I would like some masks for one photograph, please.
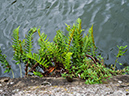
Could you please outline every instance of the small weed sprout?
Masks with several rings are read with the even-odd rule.
[[[117,46],[119,50],[118,49],[118,54],[117,54],[114,66],[113,70],[114,68],[114,72],[116,68],[116,64],[119,63],[121,65],[123,64],[119,62],[118,59],[120,57],[125,55],[126,50],[127,51],[126,47],[127,49],[127,45],[125,46],[120,46],[120,48],[117,44]]]

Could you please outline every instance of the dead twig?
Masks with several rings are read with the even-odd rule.
[[[90,57],[97,66],[97,61],[100,65],[100,61],[95,57],[92,57],[91,55],[86,54],[86,57]]]
[[[36,67],[39,66],[39,63],[37,63],[28,71],[31,72],[34,70],[35,70]]]

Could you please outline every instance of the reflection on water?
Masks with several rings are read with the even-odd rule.
[[[129,17],[128,19],[129,11],[129,1],[125,0],[113,0],[115,1],[109,0],[77,0],[12,0],[0,0],[0,45],[4,54],[6,54],[8,60],[15,72],[15,77],[19,77],[20,76],[19,71],[19,67],[15,65],[14,66],[15,61],[12,61],[13,51],[11,47],[12,42],[11,41],[11,35],[14,29],[18,27],[20,24],[20,39],[23,39],[25,35],[29,29],[30,28],[35,26],[36,27],[41,26],[41,31],[46,33],[50,39],[52,42],[52,40],[56,33],[56,31],[60,29],[66,32],[65,27],[65,23],[72,25],[77,19],[77,18],[81,18],[82,20],[82,28],[86,29],[84,33],[87,33],[92,24],[94,25],[94,33],[95,41],[97,46],[100,50],[105,59],[105,64],[110,64],[114,63],[115,59],[115,55],[116,55],[118,50],[116,46],[117,45],[128,45],[129,43],[129,38],[128,40],[129,34]],[[129,50],[126,54],[127,55],[119,60],[125,64],[127,64],[129,60],[128,58]],[[3,68],[0,68],[0,76],[10,76],[11,78],[11,73],[9,74],[3,74],[4,70]],[[35,34],[34,41],[35,43],[38,38],[38,35]],[[35,46],[34,49],[37,50],[38,46]],[[25,67],[26,66],[22,65],[23,69],[24,69]],[[121,68],[121,65],[117,67]],[[33,45],[37,45],[36,43]],[[24,74],[24,70],[23,71],[23,75]]]

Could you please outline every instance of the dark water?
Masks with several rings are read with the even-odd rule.
[[[55,36],[57,30],[61,29],[61,30],[65,31],[65,23],[72,25],[78,19],[76,18],[81,18],[82,20],[82,28],[85,29],[85,33],[87,33],[92,24],[94,25],[94,36],[96,45],[101,51],[105,59],[105,63],[108,64],[113,64],[115,61],[115,55],[117,54],[118,50],[116,46],[117,45],[129,45],[129,38],[128,40],[129,34],[129,1],[127,0],[15,0],[0,0],[0,45],[3,52],[3,53],[7,55],[7,59],[10,64],[11,64],[15,74],[15,77],[19,77],[20,75],[19,67],[14,64],[14,61],[12,61],[13,51],[11,47],[12,42],[11,37],[13,30],[19,26],[20,26],[20,39],[23,39],[29,28],[42,26],[41,27],[41,31],[46,33],[52,42],[54,36]],[[122,57],[118,60],[121,62],[125,65],[129,65],[128,63],[129,61],[129,50],[125,55],[125,57]],[[4,74],[4,70],[1,66],[0,69],[0,76],[7,76],[12,77],[11,71],[9,74]],[[34,41],[38,40],[38,35],[34,34]],[[24,75],[24,68],[26,67],[22,63],[23,73]],[[117,67],[122,68],[122,66],[117,65]],[[34,49],[37,50],[37,46],[35,46]]]

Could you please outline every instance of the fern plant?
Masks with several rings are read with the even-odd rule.
[[[13,39],[13,45],[12,46],[14,50],[14,54],[13,58],[16,62],[16,64],[19,64],[20,72],[22,78],[22,74],[21,63],[24,63],[22,62],[26,63],[26,67],[25,72],[26,70],[26,76],[28,72],[28,66],[31,67],[33,66],[31,65],[35,65],[31,62],[34,62],[32,58],[32,61],[29,57],[28,59],[28,54],[31,54],[33,46],[33,40],[32,42],[33,38],[33,34],[37,31],[37,27],[36,29],[35,27],[30,29],[30,30],[26,36],[25,39],[21,40],[19,38],[19,28],[20,26],[14,30],[12,35]]]
[[[28,55],[29,53],[30,55],[33,50],[33,35],[37,30],[38,29],[34,27],[32,28],[31,28],[27,35],[26,35],[24,40],[22,41],[25,42],[23,46],[23,56],[22,61],[26,64],[25,73],[26,71],[25,75],[28,75],[28,67],[32,67],[34,64],[33,65],[34,61],[35,60],[30,60],[32,59],[28,58]],[[33,63],[32,64],[32,62],[33,62]]]
[[[24,41],[23,43],[20,39],[19,41],[19,28],[20,26],[14,30],[12,36],[13,36],[12,41],[13,39],[13,45],[12,46],[15,52],[13,58],[14,61],[15,59],[17,66],[19,63],[20,72],[22,78],[22,74],[21,63],[23,55],[23,49],[22,45],[24,45]]]
[[[96,53],[96,48],[93,35],[93,24],[92,26],[89,30],[88,34],[83,37],[82,36],[82,31],[84,31],[85,30],[81,29],[81,19],[78,19],[76,24],[73,25],[71,29],[70,26],[66,24],[67,26],[67,31],[69,31],[69,34],[66,40],[66,43],[64,43],[68,45],[65,45],[67,50],[66,53],[72,52],[72,55],[68,54],[66,55],[65,60],[66,61],[70,61],[65,64],[66,62],[64,64],[68,71],[67,74],[65,73],[61,75],[65,77],[69,76],[80,77],[78,78],[86,79],[86,84],[102,83],[102,79],[110,77],[113,75],[120,74],[120,72],[116,71],[106,68],[102,62],[99,61],[103,60],[102,58],[96,58],[97,54]],[[70,56],[72,57],[70,58],[69,56]],[[69,67],[66,67],[67,66]]]
[[[14,73],[11,67],[11,64],[10,66],[7,60],[6,61],[6,56],[1,54],[3,53],[2,52],[0,47],[0,61],[2,64],[3,68],[5,68],[4,74],[5,73],[9,73],[11,71],[14,79]]]

